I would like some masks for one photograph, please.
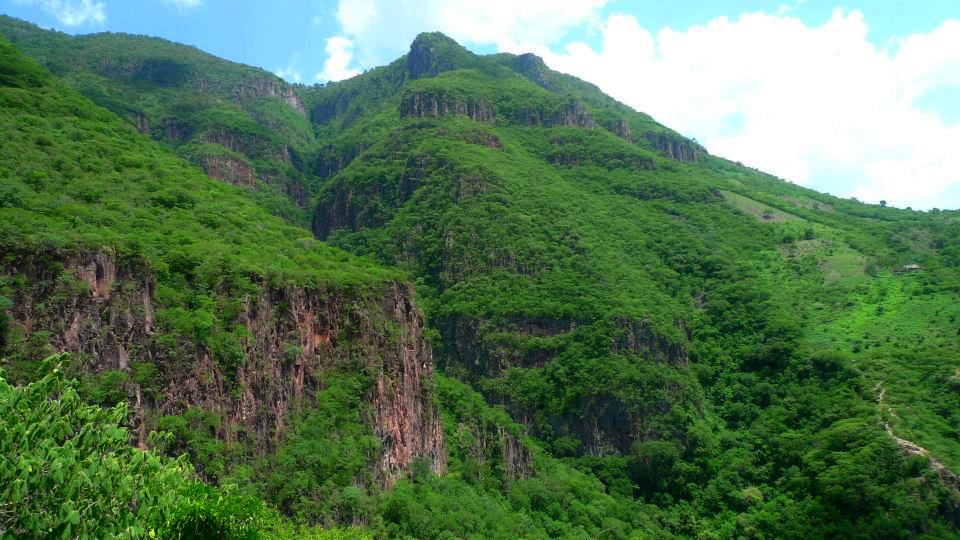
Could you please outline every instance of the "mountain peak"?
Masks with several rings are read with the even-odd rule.
[[[439,32],[426,32],[418,35],[412,43],[407,58],[407,66],[410,78],[414,79],[426,76],[434,76],[442,72],[467,66],[475,61],[476,56],[451,38]]]

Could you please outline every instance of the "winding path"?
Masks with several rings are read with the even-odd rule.
[[[893,439],[901,450],[909,454],[925,457],[929,460],[929,465],[938,475],[944,482],[960,491],[960,477],[933,456],[928,450],[909,440],[899,437],[894,433],[890,424],[883,412],[885,393],[885,389],[883,385],[883,381],[879,381],[875,389],[878,391],[877,404],[878,409],[880,409],[886,431]],[[890,416],[896,418],[897,414],[892,407],[887,406],[886,411]]]

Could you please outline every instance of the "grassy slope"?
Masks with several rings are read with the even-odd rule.
[[[20,56],[9,44],[3,44],[5,69],[18,74],[2,88],[3,183],[0,233],[6,246],[51,247],[57,249],[95,249],[109,246],[123,254],[141,255],[155,265],[175,251],[206,260],[229,259],[239,271],[305,283],[336,286],[371,285],[397,275],[316,241],[306,232],[271,217],[242,190],[208,178],[196,168],[170,154],[163,147],[142,136],[111,113],[97,107]]]
[[[194,48],[160,39],[134,35],[106,33],[76,36],[41,29],[33,24],[0,15],[0,33],[71,86],[96,103],[135,124],[137,115],[145,116],[150,126],[153,137],[177,149],[179,154],[196,163],[210,156],[229,156],[253,168],[258,178],[258,189],[253,191],[259,203],[292,223],[305,224],[304,213],[288,195],[290,191],[311,190],[311,178],[304,165],[316,150],[316,141],[307,119],[279,97],[255,95],[257,85],[286,89],[290,85],[265,70],[223,60]],[[237,151],[207,141],[208,137],[223,132],[236,136]],[[183,140],[166,139],[164,121],[171,120],[177,125]],[[292,162],[283,157],[285,146],[292,154]]]

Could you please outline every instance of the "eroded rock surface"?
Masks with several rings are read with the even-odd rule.
[[[382,452],[372,466],[378,483],[389,486],[408,470],[414,460],[425,459],[436,473],[445,471],[446,458],[442,425],[433,398],[434,362],[429,344],[422,338],[423,320],[410,286],[395,281],[373,297],[336,289],[310,288],[259,283],[257,293],[243,295],[234,323],[243,327],[248,335],[243,347],[243,359],[235,374],[227,373],[206,347],[178,337],[175,347],[160,339],[154,277],[141,262],[122,260],[106,251],[63,254],[5,253],[2,274],[22,276],[11,313],[15,329],[25,340],[42,331],[55,351],[75,353],[81,370],[99,374],[109,370],[129,371],[133,362],[152,362],[158,367],[162,389],[152,395],[130,379],[127,386],[131,408],[130,421],[135,444],[145,446],[153,411],[162,415],[181,413],[194,406],[217,413],[223,420],[216,436],[230,442],[242,431],[252,435],[258,452],[268,452],[279,439],[292,414],[308,406],[322,386],[323,374],[335,369],[355,369],[358,358],[363,371],[374,374],[369,396],[372,417],[368,419],[382,443]]]

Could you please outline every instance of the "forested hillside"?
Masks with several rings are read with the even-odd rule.
[[[40,417],[18,403],[58,396],[67,422],[111,422],[113,452],[121,464],[147,460],[117,497],[133,497],[162,481],[182,491],[133,516],[100,518],[86,530],[176,536],[200,521],[222,527],[222,537],[290,536],[803,538],[956,537],[960,511],[960,212],[892,209],[819,194],[722,158],[578,79],[552,71],[535,55],[475,55],[441,34],[421,34],[405,57],[343,82],[303,87],[162,39],[116,34],[70,36],[0,17],[0,180],[0,353],[5,379],[3,416],[21,434]],[[0,493],[0,533],[75,535],[73,507],[42,523],[30,496],[35,468],[16,456],[50,447],[16,435],[1,443],[0,477],[22,479]],[[92,488],[81,493],[104,517],[117,505]],[[43,436],[63,447],[64,430]]]

